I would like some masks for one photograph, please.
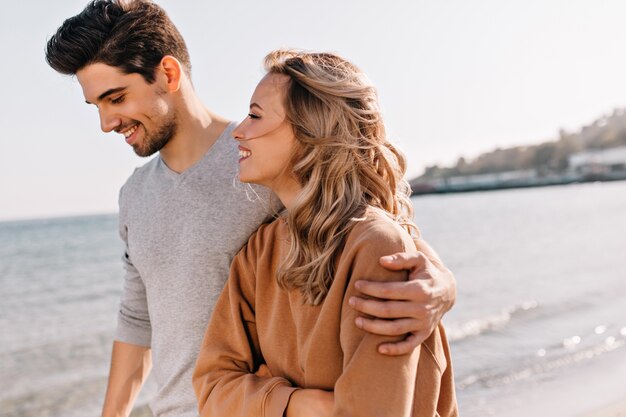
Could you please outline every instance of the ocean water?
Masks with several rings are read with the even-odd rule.
[[[116,318],[115,314],[121,287],[121,245],[117,236],[116,215],[0,223],[0,416],[79,416],[98,415],[106,383],[112,336]]]
[[[422,196],[413,199],[416,220],[424,236],[456,275],[458,286],[457,304],[444,320],[451,342],[461,416],[556,416],[571,417],[624,396],[626,386],[626,182],[617,182],[476,193]],[[0,416],[99,416],[108,371],[111,342],[122,281],[121,244],[117,235],[115,215],[0,223]],[[154,390],[150,385],[138,400],[143,404]]]
[[[424,236],[456,275],[458,288],[457,304],[444,320],[450,337],[461,416],[552,416],[574,416],[623,397],[626,392],[626,238],[626,182],[616,182],[422,197],[413,200],[417,222]]]

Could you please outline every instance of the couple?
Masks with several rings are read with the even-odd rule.
[[[65,21],[48,43],[46,59],[56,71],[77,76],[87,103],[97,105],[103,131],[121,133],[139,156],[149,156],[159,151],[159,156],[135,171],[120,192],[120,233],[127,246],[123,258],[126,271],[103,416],[128,415],[135,398],[152,367],[159,392],[150,406],[156,416],[197,416],[198,402],[201,415],[299,415],[457,415],[447,344],[439,320],[454,302],[454,279],[424,242],[411,236],[415,232],[404,179],[404,159],[386,139],[373,88],[357,68],[336,55],[278,51],[267,56],[265,76],[254,92],[248,117],[237,127],[206,109],[193,90],[189,57],[183,38],[162,9],[148,1],[95,0],[80,14]],[[257,183],[258,202],[246,198],[246,188],[232,186],[237,174],[243,182]],[[275,220],[260,227],[271,215]]]

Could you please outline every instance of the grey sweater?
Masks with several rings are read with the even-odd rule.
[[[276,205],[277,198],[264,189],[254,188],[260,195],[260,200],[253,201],[254,195],[248,186],[237,181],[238,163],[238,150],[231,134],[234,124],[230,124],[200,161],[179,175],[168,168],[159,156],[135,171],[120,191],[119,232],[126,245],[123,261],[126,270],[115,339],[122,342],[151,347],[153,360],[153,375],[159,391],[150,405],[156,417],[178,417],[197,416],[197,405],[191,382],[191,377],[204,332],[215,303],[228,276],[232,258],[256,229],[273,211],[270,207],[271,201]]]

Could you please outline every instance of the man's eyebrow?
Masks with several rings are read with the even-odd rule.
[[[127,89],[127,86],[112,88],[111,88],[98,96],[97,101],[101,101],[102,100],[108,96],[125,90]],[[87,99],[86,101],[87,104],[92,104]]]

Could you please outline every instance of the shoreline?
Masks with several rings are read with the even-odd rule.
[[[621,181],[626,181],[626,173],[614,178],[606,177],[564,178],[550,178],[507,182],[501,181],[474,183],[458,184],[454,185],[450,184],[439,184],[435,185],[427,183],[419,183],[414,179],[409,181],[412,189],[411,197],[438,194],[450,194],[492,191],[549,187],[593,183],[609,183]]]
[[[589,412],[582,413],[575,417],[626,417],[626,396],[620,400],[616,402],[611,403],[607,405]]]

